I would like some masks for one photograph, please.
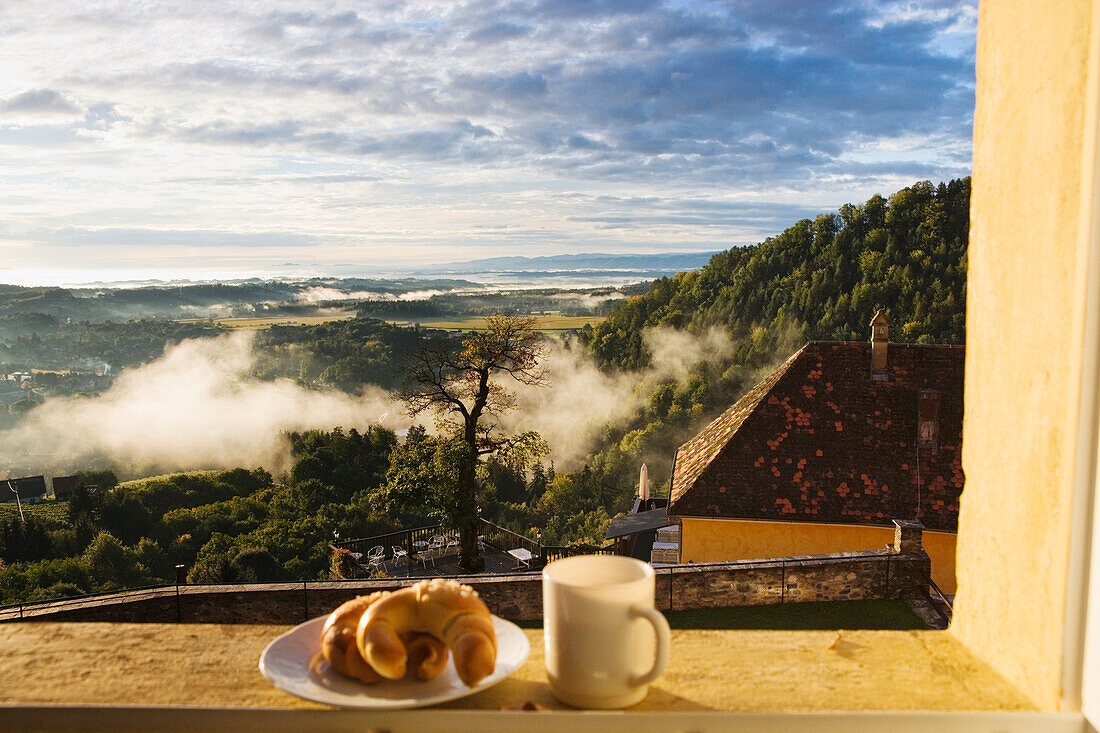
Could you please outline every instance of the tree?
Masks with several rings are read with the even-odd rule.
[[[5,563],[32,562],[49,556],[52,546],[49,528],[38,516],[31,514],[24,521],[13,515],[0,525],[0,558]]]
[[[458,481],[455,503],[447,513],[454,517],[460,534],[460,566],[472,572],[483,570],[484,562],[478,549],[477,474],[480,457],[493,454],[516,465],[524,465],[546,454],[546,443],[533,431],[510,436],[501,428],[500,417],[515,408],[515,394],[494,379],[507,376],[521,384],[540,387],[549,386],[549,375],[543,361],[547,353],[547,346],[535,329],[535,318],[499,315],[488,318],[485,330],[470,333],[460,340],[447,336],[425,342],[413,355],[400,396],[411,418],[429,411],[437,416],[438,423],[464,450],[453,452]]]

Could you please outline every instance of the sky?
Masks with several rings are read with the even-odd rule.
[[[852,0],[472,0],[468,2],[107,1],[0,3],[0,283],[36,284],[111,279],[396,272],[419,265],[510,255],[711,251],[759,241],[799,220],[927,179],[936,182],[970,174],[977,2]]]

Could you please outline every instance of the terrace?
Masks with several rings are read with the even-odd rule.
[[[369,537],[333,542],[333,548],[347,550],[355,561],[351,578],[369,578],[380,572],[390,577],[433,577],[466,575],[467,571],[458,565],[457,533],[439,524]],[[554,560],[579,554],[616,554],[616,545],[596,546],[589,545],[549,546],[479,518],[479,543],[485,564],[484,573],[496,574],[513,573],[521,570],[536,571]],[[375,548],[382,548],[383,557],[372,565],[369,558]],[[433,537],[438,545],[432,546]]]

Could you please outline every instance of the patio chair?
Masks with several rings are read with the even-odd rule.
[[[426,569],[427,562],[430,561],[435,567],[435,554],[431,548],[418,551],[415,553],[415,557],[420,564]]]
[[[385,550],[384,546],[376,546],[371,548],[367,555],[368,564],[372,572],[377,571],[385,571],[386,569],[384,558],[385,556]]]
[[[392,562],[395,567],[403,565],[407,567],[409,562],[408,553],[405,549],[395,546],[391,546],[392,558]]]
[[[450,535],[447,540],[445,552],[445,555],[456,555],[460,554],[460,538],[456,535]]]
[[[444,551],[446,547],[446,543],[442,535],[433,535],[429,542],[429,550],[435,558],[444,557]]]

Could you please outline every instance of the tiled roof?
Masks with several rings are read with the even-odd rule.
[[[677,450],[671,489],[671,500],[674,505],[686,489],[692,486],[732,437],[742,424],[802,353],[801,349],[747,393],[741,399],[713,421],[697,435]]]
[[[889,381],[870,380],[871,344],[850,342],[811,342],[805,346],[677,452],[669,515],[888,525],[892,519],[917,518],[930,530],[956,531],[959,499],[964,481],[961,465],[964,347],[889,343]],[[920,391],[928,388],[939,392],[939,438],[936,446],[917,445],[917,414]]]
[[[608,540],[631,535],[668,526],[671,522],[667,514],[666,507],[632,514],[628,514],[613,518],[603,539]]]
[[[15,501],[17,491],[19,499],[26,499],[42,497],[46,495],[46,486],[44,476],[37,476],[9,479],[0,485],[0,501]]]

